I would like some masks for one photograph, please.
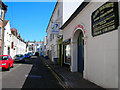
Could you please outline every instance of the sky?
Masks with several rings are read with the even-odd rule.
[[[41,41],[39,40],[43,41],[44,37],[47,35],[46,30],[50,19],[56,4],[56,2],[3,2],[8,6],[7,11],[5,16],[5,20],[9,20],[10,22],[11,29],[12,28],[16,28],[18,31],[18,35],[20,32],[22,39],[25,39],[25,41],[29,41],[28,40],[32,41],[36,40],[37,41]]]

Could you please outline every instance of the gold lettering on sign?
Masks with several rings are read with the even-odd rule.
[[[112,2],[106,2],[105,4],[100,7],[95,11],[92,13],[92,35],[94,36],[99,35],[105,33],[109,31],[115,30],[117,28],[118,24],[117,21],[118,23],[117,19],[118,21],[118,17],[116,17],[118,12],[114,11],[118,9],[118,3]]]
[[[99,8],[100,12],[101,11],[107,8],[114,7],[114,3],[112,2],[107,4],[106,4]]]

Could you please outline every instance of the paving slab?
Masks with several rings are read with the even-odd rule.
[[[60,77],[64,82],[67,87],[72,88],[91,88],[94,89],[92,88],[103,90],[107,90],[103,88],[87,80],[86,80],[83,78],[81,73],[79,72],[71,72],[68,67],[57,65],[59,64],[53,64],[55,63],[50,60],[51,59],[46,59],[43,57],[40,58],[45,61],[53,70],[54,71],[56,72],[59,77],[60,75]]]

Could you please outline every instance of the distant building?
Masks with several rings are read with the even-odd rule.
[[[43,55],[46,56],[47,56],[47,52],[46,48],[47,44],[47,36],[45,36],[44,39],[44,51]]]
[[[36,47],[36,52],[40,52],[39,53],[41,57],[44,53],[44,42],[37,42],[35,43]]]
[[[43,55],[44,51],[44,42],[40,41],[41,42],[32,41],[28,41],[27,44],[27,52],[32,52],[34,55],[37,51],[40,55]]]

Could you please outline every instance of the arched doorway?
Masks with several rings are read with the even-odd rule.
[[[72,60],[71,67],[71,71],[75,72],[78,71],[76,72],[81,72],[83,75],[84,67],[84,42],[83,37],[85,37],[84,34],[83,30],[79,28],[77,29],[73,32],[72,45]]]
[[[78,52],[78,68],[77,66],[78,72],[79,72],[83,73],[84,67],[84,40],[82,39],[84,36],[82,31],[80,29],[78,33],[79,33],[77,40],[77,44]]]
[[[86,61],[86,35],[85,28],[84,24],[78,24],[74,29],[72,34],[71,43],[71,66],[70,67],[72,72],[81,72],[84,77],[85,73],[86,67],[85,69]]]

